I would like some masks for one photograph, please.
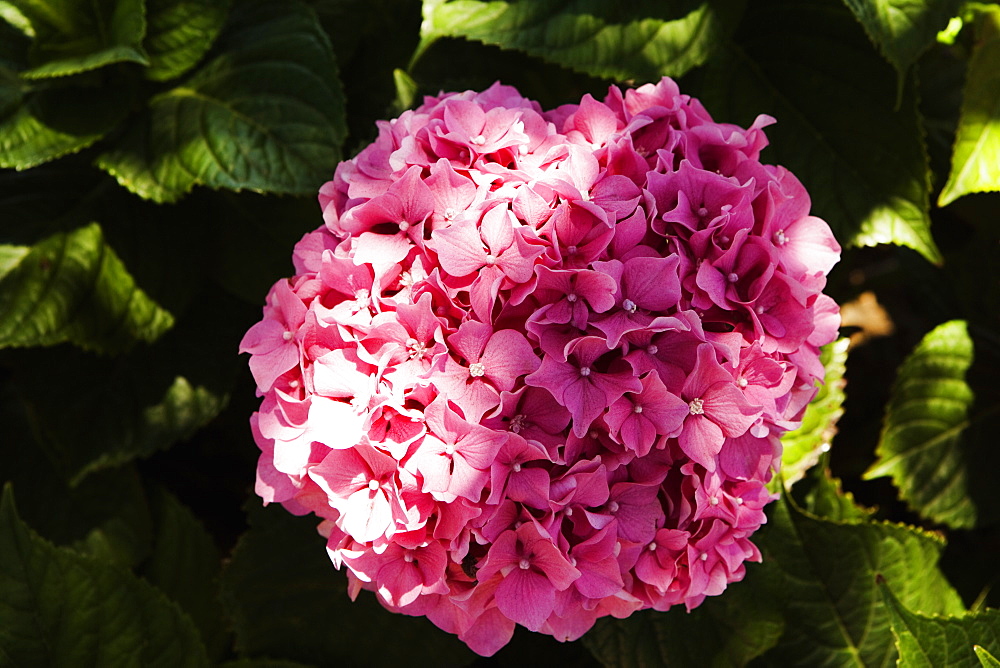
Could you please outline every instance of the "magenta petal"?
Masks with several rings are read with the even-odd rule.
[[[682,432],[678,437],[678,442],[683,452],[695,462],[702,465],[710,472],[715,471],[716,465],[716,457],[721,450],[725,439],[722,429],[705,415],[691,415],[685,422]]]
[[[552,612],[555,602],[555,589],[546,576],[531,569],[523,569],[515,567],[498,586],[495,595],[497,608],[511,620],[524,626],[532,631],[540,631],[545,621]]]

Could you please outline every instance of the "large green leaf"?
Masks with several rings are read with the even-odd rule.
[[[799,428],[785,434],[781,439],[783,448],[781,468],[786,487],[792,485],[804,475],[806,471],[816,464],[823,452],[828,451],[837,429],[836,425],[843,412],[842,405],[845,399],[844,388],[846,384],[844,377],[849,340],[844,337],[827,345],[822,350],[820,359],[825,369],[825,375],[816,396],[807,408]]]
[[[5,665],[39,666],[44,665],[74,666],[103,665],[180,667],[209,665],[204,648],[190,619],[153,587],[125,571],[64,548],[57,548],[33,532],[20,520],[15,509],[11,486],[6,484],[0,504],[0,618],[0,661]]]
[[[690,613],[681,606],[665,612],[646,610],[621,620],[605,616],[582,639],[586,646],[607,668],[639,668],[664,665],[716,667],[745,665],[776,645],[784,627],[784,621],[773,606],[763,606],[754,598],[756,591],[752,583],[734,583],[721,596],[711,597]]]
[[[994,653],[1000,653],[1000,611],[988,610],[951,617],[925,615],[913,612],[893,594],[901,584],[887,577],[880,585],[881,592],[890,615],[892,629],[899,655],[899,665],[909,668],[936,668],[941,666],[977,668],[980,664],[978,648]],[[982,665],[989,665],[983,660]]]
[[[150,558],[143,563],[139,572],[176,602],[192,619],[212,657],[218,659],[224,654],[229,640],[223,608],[219,596],[219,578],[221,574],[221,558],[212,538],[192,512],[164,489],[158,488],[151,492],[151,509],[156,529]]]
[[[393,614],[382,608],[370,593],[364,591],[353,603],[346,593],[346,576],[334,569],[326,552],[324,539],[316,533],[316,517],[294,517],[281,507],[259,508],[259,500],[253,500],[250,515],[251,528],[240,540],[223,575],[223,597],[233,622],[238,653],[246,657],[285,658],[321,666],[466,665],[474,656],[457,638],[437,629],[428,619]]]
[[[756,5],[746,16],[735,38],[736,43],[707,64],[700,87],[688,91],[699,95],[717,119],[748,124],[762,111],[777,117],[778,123],[767,131],[771,141],[766,158],[789,168],[801,179],[811,194],[814,214],[828,220],[841,243],[864,246],[889,243],[911,247],[935,263],[942,259],[930,233],[928,167],[913,85],[907,85],[897,105],[896,73],[876,52],[849,11],[836,0],[777,0]]]
[[[993,28],[975,50],[969,64],[958,128],[953,151],[951,169],[947,182],[938,199],[939,206],[944,206],[966,194],[1000,190],[1000,74],[1000,34]],[[982,17],[984,21],[1000,24],[1000,8],[993,7],[991,12]]]
[[[228,12],[229,0],[147,0],[147,35],[144,44],[149,56],[150,66],[144,71],[147,78],[158,81],[165,81],[181,75],[195,65],[211,47],[222,28]]]
[[[97,164],[116,177],[121,184],[141,196],[159,202],[175,201],[197,184],[234,190],[247,189],[265,192],[312,194],[333,174],[344,135],[344,102],[331,45],[312,11],[302,4],[271,1],[242,4],[233,10],[228,28],[217,43],[217,54],[182,84],[151,99],[147,112],[137,119],[116,146],[99,157]]]
[[[100,226],[94,223],[71,232],[55,234],[30,248],[6,246],[3,254],[8,258],[7,269],[0,278],[0,347],[49,345],[69,341],[85,348],[103,352],[118,352],[139,341],[154,341],[173,325],[173,316],[153,302],[136,284],[113,250],[105,241]]]
[[[960,0],[923,0],[916,2],[909,0],[843,0],[860,22],[871,39],[883,53],[888,61],[899,71],[901,83],[905,81],[905,76],[910,67],[935,40],[938,33],[946,27],[961,5]]]
[[[29,56],[29,68],[21,73],[26,78],[44,78],[70,75],[119,62],[149,63],[141,45],[146,29],[144,4],[142,0],[0,0],[0,14],[15,21],[28,34],[34,38]]]
[[[888,581],[899,584],[899,596],[909,607],[934,614],[947,614],[962,611],[961,601],[936,566],[944,543],[936,536],[902,525],[821,519],[801,511],[784,496],[775,504],[768,524],[760,533],[758,542],[763,554],[762,574],[756,581],[763,590],[756,596],[761,606],[775,606],[786,623],[780,642],[762,658],[776,665],[839,665],[866,666],[889,665],[895,655],[890,630],[890,619],[876,587],[876,574],[882,574]]]
[[[610,79],[654,80],[664,75],[677,76],[702,63],[726,40],[742,14],[745,2],[735,0],[673,1],[639,0],[627,3],[611,3],[594,0],[481,1],[477,0],[425,0],[420,53],[438,37],[461,37],[520,51],[581,72]]]
[[[57,87],[21,80],[14,71],[0,64],[0,168],[26,169],[90,146],[113,128],[127,113],[131,101],[132,89],[127,85],[102,87],[89,85],[79,80]]]
[[[989,519],[992,497],[985,503],[977,502],[972,480],[985,463],[970,452],[964,434],[972,422],[973,391],[966,381],[966,375],[973,362],[973,344],[964,321],[950,321],[929,332],[900,368],[885,415],[880,441],[877,450],[878,459],[866,473],[867,478],[891,475],[904,500],[915,510],[927,518],[958,528],[968,528]]]

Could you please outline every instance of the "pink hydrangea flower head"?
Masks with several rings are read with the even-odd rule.
[[[388,610],[426,617],[485,656],[498,651],[519,625],[564,641],[580,637],[602,616],[683,605],[689,610],[744,576],[746,562],[762,558],[750,537],[765,522],[766,484],[781,461],[781,434],[796,427],[823,374],[818,348],[836,337],[838,306],[820,291],[841,250],[825,222],[810,214],[810,197],[786,169],[759,162],[771,118],[762,115],[749,129],[715,122],[702,105],[664,80],[545,111],[507,85],[425,98],[423,105],[379,126],[378,139],[340,167],[319,194],[323,223],[295,246],[295,275],[273,286],[262,316],[241,341],[263,401],[250,426],[261,452],[255,489],[266,503],[278,502],[295,514],[316,513],[334,566],[347,569],[351,595],[369,589]]]

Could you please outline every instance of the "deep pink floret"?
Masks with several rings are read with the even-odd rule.
[[[762,115],[749,129],[715,122],[701,105],[667,80],[546,111],[508,86],[440,95],[380,126],[377,140],[346,162],[320,191],[323,225],[303,238],[292,253],[296,274],[272,287],[263,316],[241,342],[263,400],[250,425],[261,451],[255,488],[265,503],[278,502],[295,514],[316,513],[334,565],[346,568],[352,597],[367,588],[389,610],[426,617],[485,656],[507,644],[516,624],[566,641],[581,637],[600,617],[682,605],[690,610],[744,576],[746,562],[762,558],[750,537],[765,521],[766,485],[781,462],[781,434],[797,427],[823,373],[818,348],[836,337],[838,306],[821,291],[841,250],[825,222],[811,214],[808,192],[786,169],[759,162],[771,118]]]

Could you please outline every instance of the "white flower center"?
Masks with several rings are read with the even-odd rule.
[[[410,225],[410,223],[406,221],[402,221],[398,223],[398,225],[400,232],[405,232],[409,229]]]
[[[445,219],[450,221],[454,219],[458,214],[457,210],[449,207],[445,209],[444,215]]]
[[[406,348],[410,351],[408,356],[410,360],[423,359],[426,354],[426,345],[410,337],[406,342]]]
[[[658,352],[658,348],[655,344],[651,344],[646,348],[646,352],[651,355],[656,355]]]
[[[588,367],[581,367],[579,371],[580,375],[583,377],[588,377],[591,373],[591,369]]]
[[[702,553],[699,557],[700,560],[704,562],[705,560],[706,562],[708,557],[707,553]]]
[[[709,498],[710,505],[715,506],[719,505],[719,499],[714,496]]]
[[[657,549],[657,545],[655,542],[651,542],[647,547],[649,551],[654,551]]]
[[[737,497],[735,498],[735,502],[737,505],[741,505],[745,502],[744,501],[742,498],[743,497]]]
[[[515,473],[517,473],[521,471],[521,464],[518,462],[514,462],[511,467],[512,471]]]
[[[640,405],[635,405],[633,409],[634,414],[641,414],[643,411],[643,407]]]
[[[691,415],[700,415],[704,414],[704,410],[703,406],[704,402],[702,398],[694,398],[689,404],[689,410]]]
[[[774,235],[774,240],[777,245],[781,246],[787,244],[788,238],[783,229],[779,229]]]
[[[480,377],[484,376],[485,372],[485,365],[481,362],[477,362],[469,365],[469,373],[471,377]]]
[[[486,138],[481,134],[471,137],[471,143],[481,147],[486,142]]]
[[[575,293],[570,293],[566,295],[567,302],[574,303],[577,301],[578,297]]]
[[[412,553],[413,552],[407,551],[404,555],[404,561],[407,563],[411,563],[414,561],[414,557]]]
[[[522,558],[519,562],[519,568],[523,570],[526,570],[530,568],[530,563],[528,559],[524,558]]]
[[[489,266],[494,266],[496,263],[496,258],[491,254],[487,254],[485,259],[485,263]]]
[[[379,489],[379,484],[377,480],[373,479],[369,481],[368,486],[369,490],[374,491]]]
[[[294,335],[291,331],[286,331],[282,333],[282,337],[285,341],[289,341],[293,339]]]
[[[748,381],[745,377],[740,377],[737,382],[740,388],[745,388],[748,386]]]

